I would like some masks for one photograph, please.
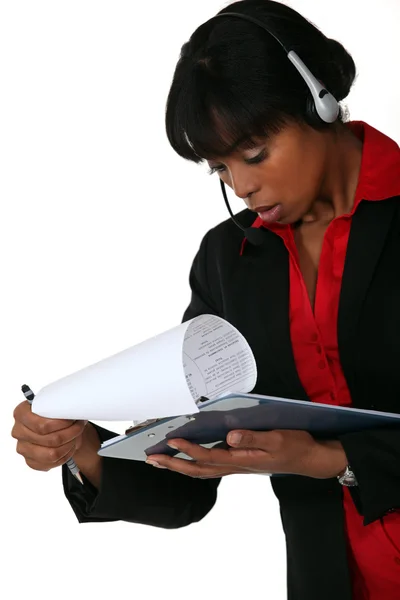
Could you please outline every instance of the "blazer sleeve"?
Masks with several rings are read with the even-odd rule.
[[[79,522],[101,522],[118,520],[149,525],[169,529],[182,527],[201,520],[211,509],[216,502],[218,486],[222,478],[208,479],[196,479],[171,471],[158,469],[139,461],[103,457],[101,483],[98,491],[83,475],[83,486],[73,477],[66,465],[62,466],[62,475],[64,492]],[[189,278],[191,289],[191,301],[184,314],[183,322],[203,314],[218,314],[218,310],[209,290],[207,275],[207,253],[208,237],[205,235],[192,265]],[[94,424],[101,442],[118,434]]]
[[[375,429],[363,432],[346,434],[337,437],[342,444],[350,465],[358,481],[358,485],[349,488],[359,513],[364,517],[364,525],[367,525],[393,511],[400,508],[400,428],[394,429]]]

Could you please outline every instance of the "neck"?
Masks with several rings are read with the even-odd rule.
[[[362,154],[362,143],[344,124],[338,123],[335,129],[327,133],[328,139],[328,147],[325,174],[320,190],[320,194],[308,213],[303,217],[303,222],[329,222],[334,218],[350,212],[353,206],[360,171]]]

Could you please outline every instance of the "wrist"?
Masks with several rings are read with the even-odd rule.
[[[324,477],[325,478],[341,477],[345,472],[349,462],[341,442],[334,440],[319,441],[321,451],[323,456],[322,463],[327,465]]]
[[[73,456],[74,461],[82,474],[98,489],[100,484],[102,458],[97,453],[101,446],[101,442],[96,430],[90,422],[88,422],[82,434],[82,440],[80,445]]]
[[[337,477],[342,477],[346,471],[347,464],[346,467],[343,468],[337,475]]]

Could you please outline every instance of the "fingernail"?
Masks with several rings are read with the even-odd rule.
[[[239,444],[242,438],[242,434],[238,433],[234,433],[229,436],[229,442],[233,444]]]
[[[178,446],[173,442],[169,442],[168,440],[167,445],[170,447],[174,449],[179,450]]]
[[[146,463],[152,466],[159,468],[166,468],[165,466],[161,465],[155,461],[151,460],[146,460]]]

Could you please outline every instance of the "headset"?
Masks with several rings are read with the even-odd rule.
[[[312,95],[313,102],[310,102],[307,108],[308,117],[315,122],[320,122],[331,123],[335,122],[339,114],[339,104],[332,94],[320,83],[297,54],[294,50],[289,50],[275,34],[262,22],[251,16],[234,12],[225,12],[215,15],[209,22],[217,18],[224,17],[235,17],[246,20],[260,27],[275,39],[283,49],[292,63],[306,83]],[[245,228],[236,220],[229,204],[224,183],[220,178],[221,188],[224,200],[230,215],[233,221],[244,233],[246,238],[252,245],[259,246],[265,243],[264,231],[250,227]]]

